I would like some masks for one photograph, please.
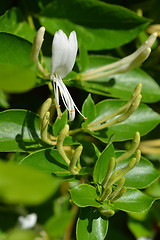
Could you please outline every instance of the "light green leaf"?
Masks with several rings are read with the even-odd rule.
[[[48,219],[47,222],[46,222],[44,227],[49,236],[56,237],[60,237],[65,233],[66,229],[75,216],[75,212],[73,211],[66,211],[61,214],[56,215]]]
[[[67,34],[74,30],[76,31],[79,41],[85,42],[87,50],[97,50],[114,48],[126,43],[130,41],[136,37],[149,23],[147,19],[140,17],[135,13],[131,11],[120,6],[113,5],[105,3],[100,1],[86,0],[67,0],[55,0],[44,8],[39,19],[42,25],[46,27],[47,31],[53,34],[58,30],[61,29]]]
[[[77,240],[96,240],[96,239],[100,240],[104,240],[108,230],[108,226],[109,222],[107,218],[103,217],[99,212],[98,209],[92,207],[88,207],[86,208],[82,208],[77,222],[77,229],[76,233],[77,237]]]
[[[82,109],[82,114],[87,118],[85,122],[85,125],[88,124],[94,120],[96,116],[96,112],[94,103],[90,94],[89,94],[87,98],[84,102]]]
[[[107,172],[110,159],[112,158],[110,157],[114,157],[114,148],[112,144],[111,144],[107,147],[106,147],[98,159],[95,166],[93,174],[94,181],[98,183],[101,183]]]
[[[53,132],[54,136],[57,136],[67,123],[68,121],[68,114],[67,110],[65,111],[64,111],[61,117],[62,118],[58,118],[58,116],[56,120],[54,123],[53,128]]]
[[[120,198],[112,204],[112,207],[115,209],[117,209],[128,212],[141,212],[145,211],[150,208],[155,199],[149,196],[144,194],[138,190],[136,189],[131,189],[127,188],[127,192]]]
[[[87,184],[81,184],[74,187],[70,190],[71,198],[74,203],[80,207],[94,206],[95,207],[101,207],[101,204],[96,200],[98,197],[96,190],[97,189],[92,186]]]
[[[2,202],[6,203],[31,205],[39,204],[43,202],[49,198],[56,191],[58,186],[59,186],[60,181],[59,180],[41,172],[33,169],[31,168],[19,166],[12,163],[8,163],[0,162],[0,197]]]
[[[28,90],[34,87],[36,80],[36,78],[35,65],[31,63],[30,58],[30,54],[32,45],[27,41],[21,38],[11,34],[7,33],[0,33],[0,88],[8,92],[23,92]]]

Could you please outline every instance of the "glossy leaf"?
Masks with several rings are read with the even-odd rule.
[[[67,123],[68,121],[68,115],[67,111],[64,111],[61,117],[62,118],[58,118],[58,116],[56,120],[54,123],[53,128],[53,132],[54,136],[57,136],[59,133],[64,127]]]
[[[153,78],[146,73],[141,69],[140,68],[136,68],[126,73],[113,75],[101,78],[87,80],[77,81],[77,80],[72,82],[74,86],[76,86],[90,92],[106,96],[118,97],[119,98],[125,99],[129,99],[137,84],[140,82],[142,83],[142,101],[145,102],[155,102],[160,100],[160,89],[159,85],[155,82]],[[112,57],[96,55],[93,55],[89,56],[89,62],[88,67],[85,71],[93,70],[101,66],[103,66],[116,61],[119,60]],[[71,84],[71,82],[67,84]],[[152,90],[152,95],[151,93]]]
[[[14,7],[5,12],[5,14],[0,17],[0,32],[4,32],[13,34],[23,38],[31,42],[33,42],[34,37],[36,33],[29,25],[27,22],[25,22],[22,14],[19,8]]]
[[[50,148],[50,145],[46,144],[41,140],[39,126],[39,116],[34,113],[29,111],[23,110],[7,110],[0,113],[0,152],[25,152],[23,151],[30,152],[35,151],[46,148]],[[68,136],[65,140],[64,144],[72,145],[73,143],[72,138]],[[49,130],[51,133],[51,130],[49,126]]]
[[[94,206],[95,207],[101,207],[101,204],[96,200],[98,197],[96,190],[97,189],[92,186],[87,184],[81,184],[74,187],[70,190],[71,198],[74,203],[80,207]]]
[[[160,175],[160,172],[154,168],[154,167],[151,162],[150,162],[146,159],[143,157],[141,157],[140,162],[130,171],[126,174],[125,175],[125,186],[129,187],[138,188],[145,188],[152,184]],[[125,167],[129,161],[130,161],[133,156],[128,159],[120,162],[116,165],[116,169],[119,169]],[[117,151],[116,156],[118,156],[120,155],[120,151],[119,154]],[[122,155],[122,152],[121,153]]]
[[[74,29],[78,35],[78,39],[86,44],[86,48],[89,50],[97,50],[114,48],[130,41],[136,37],[143,29],[145,29],[149,22],[147,19],[140,17],[135,13],[122,7],[105,3],[100,1],[86,0],[77,0],[79,1],[71,0],[60,0],[62,1],[56,0],[52,3],[48,4],[43,10],[39,19],[42,25],[46,27],[47,31],[53,34],[58,30],[61,29],[68,34]],[[95,22],[95,16],[98,21]]]
[[[101,183],[107,172],[110,159],[112,158],[110,157],[114,157],[114,148],[112,144],[110,145],[104,149],[104,150],[98,159],[95,166],[93,174],[94,181],[98,183]]]
[[[94,120],[96,116],[95,107],[94,103],[91,97],[91,95],[88,95],[87,99],[85,100],[83,106],[82,111],[83,115],[87,118],[85,122],[85,126]]]
[[[113,139],[113,141],[123,141],[127,140],[132,139],[136,131],[139,131],[142,136],[149,132],[150,131],[159,124],[160,120],[160,115],[147,106],[143,104],[140,104],[140,105],[136,111],[126,120],[122,122],[99,131],[90,132],[91,134],[102,141],[107,143],[109,138],[114,134]],[[94,121],[101,119],[107,116],[115,111],[127,103],[125,101],[117,100],[104,100],[97,104],[95,108],[96,110],[96,117]]]
[[[96,240],[94,239],[102,240],[104,239],[106,235],[108,230],[108,226],[109,222],[107,218],[103,217],[99,212],[98,209],[92,207],[88,207],[86,208],[82,208],[77,222],[77,229],[76,233],[77,237],[77,240]]]
[[[46,150],[41,150],[34,153],[28,156],[21,161],[21,165],[30,166],[41,170],[45,172],[53,173],[59,176],[68,176],[72,174],[68,171],[68,166],[61,155],[60,155],[58,151],[53,149],[48,149]]]
[[[19,166],[12,163],[8,163],[0,162],[0,197],[2,202],[12,203],[13,204],[17,204],[17,203],[30,205],[39,204],[43,202],[49,198],[57,189],[59,185],[59,180],[52,177],[39,171],[26,167]]]
[[[6,110],[8,111],[1,112],[0,115],[0,152],[13,152],[17,151],[21,152],[26,151],[34,151],[42,148],[47,146],[48,145],[44,144],[40,138],[39,123],[39,119],[37,115],[31,112],[24,110]]]
[[[127,192],[120,198],[112,204],[112,207],[115,209],[117,209],[128,212],[141,212],[145,211],[150,208],[154,200],[153,198],[149,196],[144,194],[138,190],[136,189],[127,189]]]
[[[30,58],[30,54],[32,45],[27,41],[14,35],[7,33],[0,33],[0,88],[8,92],[23,92],[28,90],[34,87],[36,80],[36,74],[34,68],[36,67],[31,63]]]

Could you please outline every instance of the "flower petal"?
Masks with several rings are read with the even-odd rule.
[[[59,32],[56,32],[53,40],[52,47],[52,54],[51,73],[51,77],[54,73],[62,78],[63,78],[71,71],[74,65],[78,48],[77,40],[75,31],[72,31],[68,39],[65,33],[61,30],[57,31]]]

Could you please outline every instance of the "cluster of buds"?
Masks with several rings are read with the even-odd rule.
[[[72,154],[71,161],[66,154],[66,152],[65,152],[63,143],[65,139],[65,138],[68,134],[69,130],[69,126],[67,123],[64,128],[63,128],[58,136],[57,143],[57,149],[60,154],[68,165],[68,170],[74,175],[78,174],[81,168],[80,162],[78,162],[79,159],[81,155],[83,148],[81,145],[76,148],[73,152]]]
[[[140,141],[140,136],[139,132],[136,132],[132,141],[132,143],[130,149],[124,153],[119,157],[115,158],[116,157],[111,157],[106,174],[101,184],[103,189],[102,193],[98,201],[103,202],[112,203],[117,200],[122,196],[124,195],[126,191],[126,187],[124,186],[125,180],[125,174],[132,170],[139,162],[141,157],[141,152],[138,148]],[[134,153],[134,156],[125,167],[115,170],[116,164],[124,160],[126,160],[133,155]],[[103,210],[105,209],[100,208],[100,212],[106,216],[110,216],[114,215],[114,211],[111,209]]]
[[[111,114],[96,121],[94,121],[88,125],[88,129],[91,131],[98,131],[111,126],[122,122],[129,118],[136,110],[138,107],[140,103],[141,97],[142,97],[140,93],[141,93],[142,85],[140,82],[136,87],[129,101],[123,106]]]
[[[39,120],[39,124],[41,139],[46,143],[53,146],[54,145],[56,145],[58,151],[65,161],[67,163],[69,171],[74,175],[79,173],[81,167],[80,163],[77,164],[78,161],[82,152],[83,148],[81,145],[79,146],[73,151],[71,159],[71,161],[68,157],[64,149],[64,147],[63,143],[65,139],[68,134],[69,130],[69,126],[67,123],[65,126],[61,131],[58,136],[57,138],[56,138],[48,132],[48,128],[50,120],[50,110],[52,102],[52,98],[48,98],[43,104],[40,111],[39,116],[40,116]]]

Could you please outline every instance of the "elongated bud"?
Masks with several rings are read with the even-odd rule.
[[[43,128],[42,126],[44,118],[46,114],[50,108],[52,103],[52,99],[50,98],[49,98],[42,104],[39,115],[40,117],[40,122],[39,127],[40,125],[40,131],[42,127]]]
[[[110,196],[109,198],[112,200],[114,198],[118,195],[122,188],[125,182],[125,177],[122,177],[117,185],[117,186],[114,191]]]
[[[120,179],[128,172],[136,165],[136,160],[137,162],[136,158],[132,158],[127,166],[121,169],[116,170],[112,175],[109,180],[107,186],[107,188],[111,186]]]
[[[114,112],[105,117],[102,118],[97,121],[91,123],[87,126],[89,127],[91,131],[96,130],[97,127],[98,130],[100,126],[93,128],[90,128],[96,125],[100,124],[109,120],[115,117],[120,115],[121,114],[126,112],[134,101],[137,96],[141,96],[140,95],[142,88],[142,84],[140,83],[139,82],[134,90],[132,95],[129,101],[123,106]],[[107,125],[111,125],[111,123],[113,124],[117,121],[113,120],[115,121],[113,122],[108,122],[106,126],[107,128]],[[103,126],[104,128],[104,125]]]
[[[134,153],[138,147],[140,142],[140,133],[138,132],[136,132],[132,141],[131,148],[126,152],[116,159],[116,161],[117,163],[128,158],[133,154],[134,154]]]
[[[52,140],[54,139],[51,140],[51,138],[55,138],[48,133],[48,128],[50,116],[50,112],[48,111],[50,108],[52,103],[52,99],[50,98],[48,98],[43,104],[40,111],[39,116],[40,117],[39,120],[39,125],[41,137],[42,141],[43,141],[48,144],[51,145],[55,145],[56,143],[56,142]]]
[[[138,164],[141,158],[141,151],[138,149],[135,154],[136,162],[136,164]]]
[[[102,215],[108,217],[112,217],[115,213],[115,211],[111,209],[106,210],[102,208],[100,208],[99,211]]]
[[[70,161],[66,154],[64,150],[63,144],[64,140],[68,133],[69,129],[69,125],[67,123],[64,128],[63,128],[58,136],[57,143],[57,149],[60,154],[64,159],[69,166],[70,162]]]
[[[115,164],[115,158],[113,157],[112,156],[109,162],[108,169],[102,183],[102,186],[105,188],[107,185],[107,183],[114,168]]]
[[[101,202],[102,200],[102,202],[107,200],[110,195],[112,192],[112,187],[110,187],[105,189],[104,189],[103,193],[100,199]]]
[[[126,111],[126,112],[118,117],[108,122],[101,125],[89,128],[90,131],[98,131],[103,129],[114,125],[122,122],[129,118],[133,113],[134,112],[135,112],[138,107],[140,103],[140,101],[142,97],[143,96],[139,95],[137,96],[136,96],[130,106]]]
[[[113,198],[112,198],[111,202],[116,201],[117,200],[125,194],[127,190],[128,189],[124,186],[121,190],[118,195]]]
[[[70,163],[68,168],[70,172],[74,175],[78,173],[78,172],[79,171],[75,170],[76,164],[78,160],[81,155],[83,148],[84,147],[80,146],[76,148],[74,152]]]
[[[32,62],[34,62],[38,61],[38,58],[41,47],[44,40],[44,38],[45,28],[43,27],[41,27],[37,32],[35,37],[34,40],[32,47],[30,58]]]

